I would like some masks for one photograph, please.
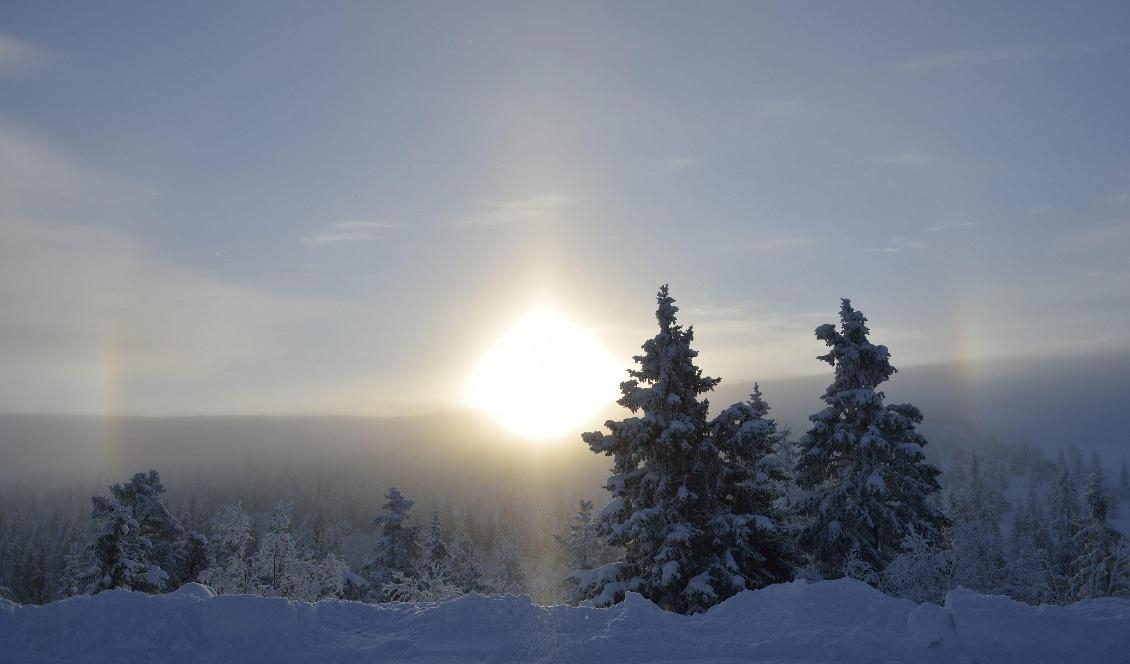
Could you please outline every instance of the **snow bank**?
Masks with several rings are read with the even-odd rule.
[[[342,601],[303,602],[252,596],[217,596],[195,583],[163,597],[118,590],[40,606],[21,606],[0,600],[0,661],[7,662],[452,662],[883,662],[1106,663],[1125,662],[1130,649],[1130,600],[1092,600],[1065,607],[1030,607],[1002,597],[988,597],[962,590],[949,593],[944,607],[891,598],[853,580],[812,583],[796,582],[740,594],[703,615],[688,617],[665,613],[634,593],[622,604],[607,609],[533,606],[527,598],[470,596],[448,602],[426,605],[394,604],[376,606]]]

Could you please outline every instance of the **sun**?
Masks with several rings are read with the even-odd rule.
[[[550,309],[538,308],[523,316],[488,350],[467,384],[466,399],[471,406],[486,412],[503,427],[518,435],[531,440],[543,440],[569,434],[585,424],[602,408],[615,400],[623,374],[604,347],[591,333]]]

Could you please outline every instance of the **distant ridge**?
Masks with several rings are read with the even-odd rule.
[[[1024,441],[1049,451],[1073,444],[1086,452],[1098,451],[1111,461],[1125,455],[1130,461],[1130,428],[1123,425],[1130,408],[1130,352],[1112,354],[1063,357],[996,360],[978,363],[902,366],[893,358],[900,372],[882,388],[890,402],[912,402],[925,413],[924,432],[957,422],[976,428],[979,432],[1017,442]],[[776,419],[791,426],[795,435],[801,435],[807,427],[807,415],[822,407],[819,398],[832,379],[830,366],[825,373],[811,376],[763,380],[759,381]],[[723,382],[710,399],[715,408],[744,398],[752,390],[752,382]],[[813,360],[814,369],[823,364]]]

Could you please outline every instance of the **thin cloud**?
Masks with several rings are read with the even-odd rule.
[[[816,241],[815,236],[799,235],[790,235],[786,236],[769,236],[748,240],[716,244],[716,250],[721,253],[735,253],[758,254],[783,253],[802,249],[812,246]]]
[[[893,254],[903,253],[906,250],[922,250],[927,248],[927,244],[924,240],[904,237],[891,237],[888,246],[873,250],[878,253]]]
[[[0,122],[0,312],[0,410],[8,412],[127,413],[146,414],[303,412],[340,406],[340,385],[381,372],[370,364],[373,353],[393,351],[367,350],[359,356],[350,350],[370,348],[368,334],[380,324],[370,306],[328,296],[293,293],[250,284],[195,266],[168,261],[138,233],[120,228],[121,222],[137,218],[133,210],[145,209],[152,195],[141,187],[111,177],[40,136]],[[373,231],[385,223],[361,220],[340,223],[342,232]],[[358,321],[356,325],[325,325],[327,320]]]
[[[750,381],[756,378],[793,374],[798,362],[803,362],[811,356],[810,338],[811,328],[806,321],[821,319],[826,313],[791,309],[796,305],[795,300],[784,306],[780,303],[745,301],[734,304],[708,303],[688,306],[681,311],[682,321],[696,325],[696,332],[710,350],[705,359],[704,370],[711,375],[724,375],[728,384]],[[638,334],[654,334],[645,329]]]
[[[486,202],[481,204],[479,212],[458,220],[456,224],[464,226],[482,226],[538,223],[552,220],[560,209],[572,203],[573,198],[558,194],[547,194],[518,199]]]
[[[920,233],[913,236],[896,236],[889,238],[887,245],[871,250],[875,253],[890,254],[899,254],[909,251],[919,251],[927,249],[929,244]],[[944,233],[973,227],[977,224],[973,222],[958,220],[949,220],[926,228],[924,232],[934,234]]]
[[[161,260],[140,239],[119,231],[43,219],[23,220],[0,215],[0,298],[6,318],[0,325],[0,406],[9,411],[124,412],[155,414],[183,412],[185,408],[219,412],[276,409],[283,400],[309,398],[326,384],[317,376],[301,392],[285,382],[285,363],[321,352],[304,346],[297,340],[316,333],[336,335],[324,340],[326,348],[346,348],[348,331],[324,331],[322,321],[354,315],[348,305],[325,299],[288,294],[236,283],[199,270]],[[319,362],[332,363],[327,351]]]
[[[749,302],[743,302],[734,304],[705,304],[683,307],[684,314],[697,318],[731,318],[748,317],[751,308],[753,303]]]
[[[958,50],[935,54],[910,60],[894,65],[893,69],[905,71],[930,70],[938,70],[965,67],[990,65],[994,64],[1029,60],[1041,55],[1040,51],[1029,48],[1005,47]]]
[[[1083,43],[1047,44],[1036,47],[993,47],[957,50],[929,55],[893,65],[894,69],[907,71],[918,70],[938,70],[954,68],[983,66],[1047,58],[1056,59],[1095,56],[1124,50],[1127,43],[1123,40],[1100,40]]]
[[[9,35],[0,34],[0,75],[19,75],[33,72],[44,66],[49,58],[49,51]]]
[[[11,217],[67,219],[89,223],[118,220],[128,216],[130,209],[148,202],[150,195],[141,188],[93,168],[43,136],[0,119],[0,215]]]
[[[369,220],[352,220],[333,224],[319,232],[302,238],[302,243],[313,246],[322,246],[375,240],[384,236],[388,230],[397,228],[396,224],[381,221]]]
[[[193,267],[168,262],[135,234],[111,226],[135,218],[131,211],[144,207],[151,196],[143,188],[111,178],[38,135],[0,123],[0,295],[0,410],[32,412],[184,412],[185,408],[260,410],[267,408],[284,390],[279,389],[282,361],[309,353],[294,340],[324,329],[322,321],[342,315],[347,306],[331,300],[282,293],[234,282]],[[326,348],[342,348],[341,339],[330,339]],[[229,380],[234,374],[242,378],[237,385]]]

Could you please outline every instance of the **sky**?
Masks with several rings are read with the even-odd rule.
[[[478,358],[524,312],[547,306],[595,335],[624,366],[654,329],[655,288],[669,282],[708,372],[730,381],[820,373],[814,327],[835,319],[843,296],[870,318],[874,341],[890,346],[896,366],[1130,351],[1130,3],[1013,2],[713,3],[628,2],[88,3],[8,1],[0,8],[0,411],[109,414],[304,413],[395,414],[456,405]]]

